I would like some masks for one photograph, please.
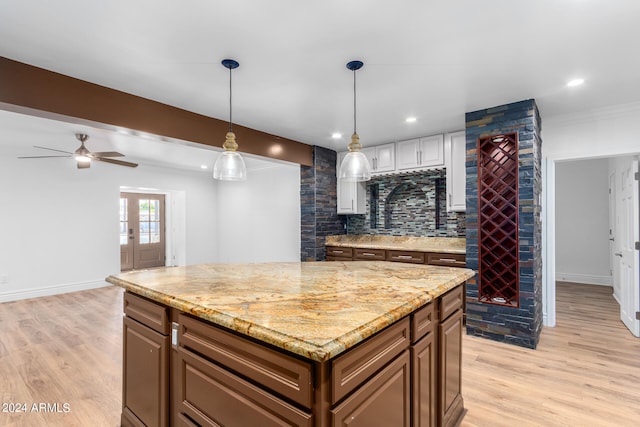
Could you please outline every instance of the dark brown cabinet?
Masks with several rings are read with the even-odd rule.
[[[124,311],[126,315],[123,320],[123,407],[121,421],[122,427],[135,426],[168,426],[169,404],[169,351],[170,345],[168,333],[168,324],[166,308],[132,294],[126,293],[124,301]]]
[[[385,249],[335,246],[326,245],[326,261],[374,260],[400,262],[455,267],[466,267],[466,255],[458,253],[430,252]]]
[[[410,394],[410,362],[409,351],[405,350],[402,354],[349,396],[346,400],[331,411],[332,417],[332,426],[337,427],[347,426],[354,427],[387,426],[407,427],[411,426],[410,415],[411,411]]]
[[[436,405],[436,389],[437,377],[436,364],[438,356],[436,352],[436,342],[434,333],[431,333],[421,339],[411,347],[412,379],[413,422],[413,427],[436,427],[437,418]]]
[[[122,426],[169,426],[169,418],[177,426],[302,426],[306,427],[369,426],[433,427],[456,425],[464,411],[461,390],[461,363],[463,286],[459,286],[382,330],[334,358],[320,362],[304,358],[249,338],[201,319],[127,292],[125,296]],[[172,329],[176,333],[171,344],[169,333]],[[171,329],[168,318],[175,322]]]
[[[460,286],[441,297],[440,304],[441,321],[438,326],[438,357],[439,361],[438,384],[438,411],[439,425],[445,427],[456,425],[464,413],[463,400],[461,392],[462,341],[463,321],[463,312],[461,307],[462,299]],[[458,304],[457,308],[452,312],[454,300]]]

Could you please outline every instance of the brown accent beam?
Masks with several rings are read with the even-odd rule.
[[[152,134],[167,138],[193,142],[220,148],[228,128],[227,122],[126,93],[12,60],[0,56],[0,109],[69,122],[86,124],[105,129],[123,128]],[[239,151],[310,166],[312,165],[312,146],[235,124],[234,129],[240,146]]]

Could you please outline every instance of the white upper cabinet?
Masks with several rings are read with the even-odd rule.
[[[395,143],[389,143],[387,144],[365,148],[361,149],[369,161],[371,168],[372,175],[374,175],[386,172],[392,172],[396,169],[395,158]]]
[[[337,186],[336,190],[337,194],[337,214],[365,214],[366,202],[365,196],[366,188],[366,182],[350,182],[340,180],[338,175],[337,180]],[[343,152],[337,154],[337,159],[336,172],[339,174],[340,166],[344,157],[347,153]]]
[[[458,132],[446,134],[445,138],[446,168],[446,183],[447,193],[446,197],[447,205],[447,211],[466,211],[466,135],[464,130]]]
[[[403,170],[444,167],[444,143],[443,134],[433,136],[396,142],[397,159],[396,166],[398,170]]]

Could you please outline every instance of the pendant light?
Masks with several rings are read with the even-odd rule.
[[[359,137],[356,131],[356,71],[360,69],[363,65],[363,61],[354,60],[346,64],[346,67],[353,72],[354,86],[354,129],[351,141],[348,147],[349,152],[344,157],[340,167],[339,179],[346,181],[356,182],[369,181],[371,177],[370,163],[362,151],[362,146],[359,141]]]
[[[224,151],[218,157],[214,165],[213,174],[213,178],[226,181],[242,181],[246,180],[246,167],[243,158],[237,151],[238,145],[236,142],[236,137],[232,129],[232,70],[238,67],[239,63],[232,59],[224,59],[221,64],[229,70],[229,130],[226,135],[226,139],[223,145]]]

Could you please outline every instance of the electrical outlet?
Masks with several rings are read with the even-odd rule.
[[[0,274],[0,284],[7,284],[9,281],[9,276],[6,274]]]

